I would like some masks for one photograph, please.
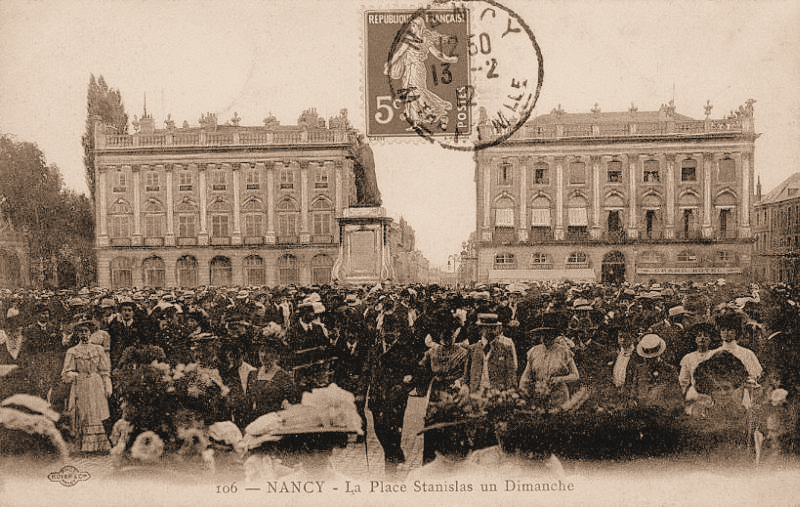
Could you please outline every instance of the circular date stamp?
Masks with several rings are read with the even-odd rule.
[[[449,149],[471,151],[498,145],[510,137],[529,119],[540,93],[544,75],[542,54],[532,30],[518,14],[494,0],[468,0],[459,2],[439,3],[410,12],[399,13],[395,21],[403,21],[392,41],[382,71],[390,92],[385,108],[405,124],[399,135],[415,134]]]

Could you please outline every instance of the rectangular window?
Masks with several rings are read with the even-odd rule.
[[[179,237],[187,238],[191,238],[196,236],[195,229],[195,217],[192,215],[180,215],[179,218]]]
[[[247,171],[246,184],[246,190],[258,190],[260,187],[260,175],[258,170],[254,169],[250,169]]]
[[[159,191],[159,174],[155,172],[147,172],[146,175],[146,191],[150,192],[151,191]]]
[[[685,161],[681,169],[681,182],[692,182],[696,181],[696,167],[697,163],[693,160]]]
[[[150,238],[158,238],[162,236],[161,225],[161,215],[145,215],[144,220],[144,229],[145,237]]]
[[[719,169],[718,178],[720,182],[730,182],[735,180],[735,161],[730,158],[726,158],[719,161]]]
[[[280,170],[280,189],[294,189],[294,172],[291,168],[285,167]]]
[[[117,172],[114,177],[113,188],[113,192],[117,193],[121,193],[126,191],[126,180],[127,182],[126,174],[122,172]]]
[[[329,213],[315,212],[313,215],[313,235],[329,235],[331,232],[331,219]]]
[[[643,181],[646,183],[660,183],[659,165],[658,161],[654,160],[649,160],[644,162],[644,168]]]
[[[579,184],[586,184],[586,177],[585,162],[574,162],[570,164],[569,183],[574,185]]]
[[[498,185],[511,185],[513,181],[512,178],[512,165],[508,162],[502,162],[499,168],[498,177]]]
[[[222,191],[226,190],[227,186],[226,181],[226,175],[225,171],[221,170],[214,170],[212,173],[212,190],[217,191]]]
[[[262,236],[262,232],[263,230],[262,226],[263,216],[260,214],[250,214],[245,216],[245,235],[248,237],[255,237]]]
[[[514,227],[514,210],[511,208],[504,209],[499,209],[495,210],[495,226],[500,227]]]
[[[622,183],[622,163],[619,161],[610,161],[608,164],[608,183]]]
[[[328,189],[328,180],[329,176],[328,173],[328,169],[320,167],[317,170],[315,174],[315,189]]]
[[[545,165],[541,166],[536,166],[534,174],[534,183],[537,185],[549,185],[549,180],[548,167]]]
[[[213,215],[212,218],[212,237],[228,237],[228,215]]]
[[[192,177],[192,173],[187,171],[183,171],[179,173],[179,191],[191,191],[193,187],[192,186],[193,179]]]

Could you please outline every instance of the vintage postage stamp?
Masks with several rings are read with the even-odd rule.
[[[415,10],[388,9],[365,12],[365,90],[367,135],[371,137],[400,137],[417,135],[448,148],[466,151],[475,150],[498,144],[512,135],[527,121],[537,101],[543,80],[543,61],[541,52],[531,29],[516,13],[492,0],[476,0],[453,3],[440,3]]]

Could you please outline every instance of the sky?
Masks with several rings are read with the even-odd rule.
[[[147,110],[161,127],[168,114],[180,126],[185,120],[196,126],[201,113],[215,112],[222,123],[238,112],[242,125],[260,126],[270,112],[284,124],[294,124],[302,111],[313,106],[326,119],[346,107],[354,127],[364,131],[363,4],[370,9],[397,7],[399,2],[308,1],[148,0],[103,2],[83,0],[0,0],[0,133],[13,135],[17,141],[36,142],[50,163],[58,165],[68,187],[86,193],[81,141],[85,123],[87,87],[90,75],[103,75],[110,87],[119,89],[129,116],[141,115],[146,95]],[[588,112],[596,102],[603,111],[627,111],[633,102],[640,111],[653,111],[673,98],[678,113],[702,120],[707,99],[713,104],[712,118],[722,117],[753,97],[757,133],[755,170],[766,193],[800,168],[800,3],[794,0],[772,1],[580,1],[502,1],[531,27],[542,53],[544,78],[534,115],[547,113],[560,104],[566,112]],[[475,187],[473,154],[450,151],[419,138],[372,140],[383,204],[393,218],[403,216],[416,231],[417,246],[435,266],[443,266],[475,228]],[[424,4],[408,2],[401,6],[418,7]]]

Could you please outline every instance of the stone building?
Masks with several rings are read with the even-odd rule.
[[[754,248],[753,259],[754,279],[761,282],[771,283],[780,282],[796,284],[800,279],[800,206],[800,173],[795,173],[762,198],[761,194],[760,181],[757,187],[757,191],[753,222]]]
[[[156,129],[154,120],[146,113],[133,124],[139,130],[133,135],[109,134],[101,123],[95,125],[96,168],[97,280],[102,287],[161,287],[288,285],[329,284],[332,267],[338,255],[340,231],[336,220],[355,199],[352,152],[356,142],[356,132],[350,128],[344,111],[326,125],[311,109],[303,113],[296,126],[281,126],[274,117],[266,118],[263,127],[241,127],[236,116],[226,125],[217,125],[215,115],[203,116],[200,128],[177,128],[168,120],[164,129]]]
[[[752,99],[745,104],[723,119],[711,119],[711,104],[705,106],[706,119],[698,120],[677,113],[672,102],[654,111],[602,112],[597,104],[589,114],[568,114],[560,108],[531,120],[506,141],[476,153],[477,212],[476,221],[477,282],[549,279],[592,280],[604,282],[728,278],[748,278],[751,258],[751,212],[753,200],[754,146],[757,135],[754,130]],[[488,140],[499,133],[497,126],[481,125],[481,139]]]
[[[394,281],[399,284],[422,283],[427,283],[429,279],[429,262],[420,251],[416,249],[414,229],[402,217],[397,221],[392,223],[389,228],[389,242],[392,259]]]

